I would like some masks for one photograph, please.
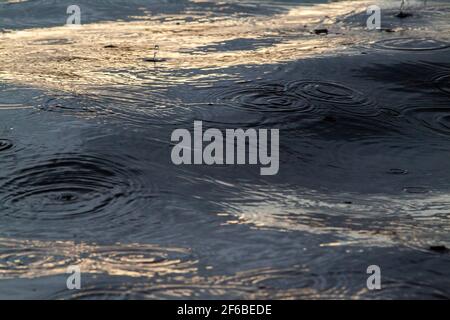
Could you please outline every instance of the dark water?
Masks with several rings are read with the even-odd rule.
[[[415,14],[409,20],[397,20],[395,5],[383,11],[383,26],[402,29],[392,33],[363,31],[365,15],[348,4],[348,12],[326,25],[333,33],[327,36],[318,36],[309,31],[326,22],[311,19],[273,28],[214,41],[205,36],[203,43],[179,50],[190,63],[176,56],[163,63],[145,63],[137,53],[134,64],[124,67],[112,58],[96,57],[88,51],[65,60],[58,50],[75,50],[84,43],[72,34],[65,35],[49,28],[63,24],[66,16],[53,17],[68,6],[65,1],[27,1],[16,3],[1,3],[0,18],[0,51],[6,62],[0,70],[0,294],[2,298],[100,299],[111,298],[364,298],[450,298],[450,255],[430,250],[430,246],[443,245],[450,247],[450,167],[450,87],[449,8],[444,2],[413,5],[409,10]],[[172,131],[177,128],[192,128],[194,120],[202,120],[206,128],[280,128],[280,172],[274,176],[259,176],[259,166],[174,166],[170,159]],[[244,24],[249,19],[261,19],[263,25],[270,25],[272,18],[298,8],[299,2],[228,3],[176,1],[150,2],[146,1],[79,1],[87,10],[86,22],[126,20],[130,24],[147,16],[164,26],[173,19],[188,26],[180,41],[196,41],[195,24],[221,23],[229,19]],[[66,268],[71,265],[81,266],[82,290],[66,290]],[[369,291],[366,286],[368,265],[379,265],[382,273],[382,290]],[[120,50],[121,57],[135,54],[132,41],[107,49],[99,39],[101,50]],[[41,27],[24,42],[32,47],[21,48],[21,34],[9,29],[27,29]],[[262,61],[247,53],[272,48]],[[117,35],[113,21],[109,23],[112,43]],[[295,43],[291,58],[282,48]],[[314,53],[303,57],[294,55],[303,50]],[[165,42],[165,31],[159,31],[158,41]],[[79,69],[71,69],[72,61],[81,61]],[[336,51],[321,51],[329,42]],[[323,10],[307,4],[308,11]],[[346,44],[342,50],[342,33]]]

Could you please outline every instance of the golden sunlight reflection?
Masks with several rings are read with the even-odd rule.
[[[340,1],[325,4],[290,6],[279,4],[280,8],[289,10],[270,16],[241,17],[232,15],[225,18],[209,17],[208,12],[150,16],[140,16],[138,21],[116,21],[86,24],[76,28],[63,26],[4,32],[0,33],[0,54],[2,58],[0,69],[0,80],[35,86],[81,93],[92,87],[107,85],[142,85],[142,80],[135,74],[146,74],[146,84],[158,84],[157,78],[166,86],[189,82],[201,85],[204,75],[198,72],[188,72],[193,69],[217,70],[217,76],[233,77],[230,72],[223,73],[219,70],[242,65],[254,65],[278,63],[327,54],[336,54],[359,44],[363,46],[387,36],[382,32],[368,32],[359,27],[351,27],[342,23],[342,19],[356,13],[364,13],[368,1]],[[247,39],[251,41],[265,40],[264,45],[221,51],[220,46]],[[424,29],[402,30],[402,36],[426,36],[428,31]],[[153,57],[155,44],[159,46],[158,57],[161,61],[153,63],[144,59]],[[328,36],[314,34],[315,27],[329,29]],[[168,73],[173,70],[186,71],[183,76]]]
[[[226,224],[247,224],[259,229],[274,229],[287,232],[292,231],[301,231],[313,234],[326,234],[335,236],[342,240],[320,244],[325,247],[348,246],[387,247],[402,244],[418,248],[433,244],[434,238],[445,239],[450,229],[450,224],[436,217],[446,216],[445,208],[449,206],[450,198],[449,194],[436,194],[425,198],[372,196],[368,198],[356,195],[350,197],[355,200],[350,204],[341,201],[350,195],[337,195],[322,199],[306,194],[302,197],[295,195],[283,194],[272,192],[273,196],[272,200],[262,201],[253,200],[249,194],[249,202],[229,206],[228,217]],[[436,231],[436,223],[440,224],[440,231]],[[381,218],[375,220],[376,215]]]
[[[162,23],[163,16],[147,17],[140,17],[140,21],[122,22],[107,22],[82,25],[80,28],[57,27],[0,33],[0,54],[2,58],[0,69],[0,79],[32,85],[70,91],[77,90],[82,91],[85,86],[99,86],[107,84],[137,84],[141,80],[122,70],[148,72],[156,68],[177,70],[226,68],[239,65],[268,64],[308,57],[321,53],[334,52],[347,47],[349,43],[356,41],[351,33],[334,32],[327,37],[315,35],[312,31],[315,26],[333,24],[337,17],[364,8],[363,4],[343,1],[324,5],[293,7],[285,13],[268,16],[258,16],[242,18],[233,16],[219,19],[205,19],[203,15],[188,14],[194,21],[184,22],[187,15],[172,15]],[[283,41],[256,48],[237,50],[219,50],[213,47],[238,39],[270,39],[274,37],[282,37]],[[198,81],[203,75],[191,73],[189,77],[165,79],[167,83]],[[164,62],[150,63],[143,60],[153,55],[153,49],[156,44],[160,47],[158,57],[163,58]]]
[[[153,245],[132,243],[128,244],[117,244],[109,246],[103,246],[94,244],[78,243],[71,241],[47,241],[0,238],[0,279],[19,278],[29,278],[65,274],[69,265],[78,265],[83,273],[98,274],[104,273],[110,275],[136,277],[152,277],[156,275],[175,274],[184,274],[194,272],[196,261],[189,259],[189,250],[180,248],[164,248]]]
[[[198,262],[189,258],[190,251],[182,248],[167,248],[146,244],[131,243],[106,246],[68,241],[49,241],[0,238],[0,280],[21,278],[36,279],[50,276],[67,275],[67,268],[72,265],[78,266],[83,275],[105,275],[113,276],[153,278],[151,283],[138,279],[134,282],[118,278],[107,283],[95,282],[93,286],[89,283],[83,286],[83,290],[72,292],[64,289],[60,298],[77,298],[126,296],[128,294],[142,298],[184,298],[201,297],[205,294],[213,295],[217,297],[233,294],[248,299],[279,298],[285,299],[304,298],[334,297],[341,294],[333,289],[333,282],[311,273],[307,265],[295,265],[288,267],[271,267],[253,268],[229,274],[215,274],[212,265],[204,268],[209,271],[209,275],[199,275]],[[284,290],[277,290],[277,281],[288,281],[292,281],[296,289]],[[324,291],[314,287],[319,283],[329,281],[330,288]],[[170,277],[169,283],[165,277]]]

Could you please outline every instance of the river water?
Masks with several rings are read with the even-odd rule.
[[[382,30],[366,30],[368,1],[250,1],[120,0],[76,1],[81,11],[81,27],[66,26],[66,9],[74,1],[0,1],[0,298],[89,299],[191,298],[196,299],[347,299],[450,298],[450,231],[450,2],[410,1],[403,10],[413,16],[398,18],[400,1],[380,1]],[[196,120],[213,129],[263,128],[280,130],[278,175],[261,176],[258,165],[174,165],[171,160],[171,132],[182,127],[191,131]],[[66,289],[67,267],[76,265],[82,272],[81,290]],[[369,290],[366,285],[369,265],[380,266],[382,290]],[[328,34],[316,34],[316,29],[327,29]]]

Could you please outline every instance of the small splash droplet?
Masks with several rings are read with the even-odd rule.
[[[144,61],[149,62],[155,62],[153,63],[159,62],[163,62],[167,60],[168,59],[162,58],[157,58],[157,54],[159,53],[159,45],[155,45],[153,51],[153,57],[151,58],[144,58]]]

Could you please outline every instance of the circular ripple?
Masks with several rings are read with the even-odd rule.
[[[270,85],[250,86],[252,87],[237,88],[224,93],[218,97],[218,101],[226,104],[232,107],[259,112],[305,112],[311,109],[312,107],[306,99],[291,93],[283,85],[271,84]]]
[[[445,76],[441,76],[435,79],[434,82],[438,88],[438,89],[447,94],[450,95],[450,75],[443,75]]]
[[[0,152],[3,151],[7,150],[11,148],[12,148],[13,144],[10,140],[4,139],[0,139]]]
[[[419,128],[425,128],[439,134],[446,135],[446,136],[450,135],[450,108],[437,108],[415,107],[410,107],[405,110],[403,114],[408,119],[415,124],[419,126]]]
[[[298,95],[288,90],[286,86],[279,84],[254,84],[237,87],[234,86],[224,91],[217,92],[209,99],[211,107],[206,121],[224,124],[268,125],[267,124],[283,126],[285,128],[292,125],[297,126],[320,120],[323,116],[317,116],[315,107],[304,97]]]
[[[204,299],[224,299],[228,298],[243,299],[248,295],[246,288],[219,285],[208,283],[205,279],[198,277],[194,278],[178,276],[176,280],[156,278],[153,282],[147,281],[148,282],[125,281],[119,277],[113,278],[111,277],[98,280],[92,285],[85,286],[80,290],[65,290],[44,298],[55,300],[61,299],[66,300],[115,300],[124,299],[128,300],[133,299],[184,299],[188,298]],[[251,295],[248,299],[252,299]]]
[[[393,38],[391,39],[386,39],[378,41],[374,44],[376,48],[377,47],[383,49],[391,50],[414,51],[421,51],[436,50],[448,48],[450,44],[446,42],[429,38]]]
[[[189,259],[189,250],[177,248],[164,248],[156,246],[140,244],[133,244],[129,245],[123,244],[118,245],[99,247],[88,257],[92,261],[91,265],[97,266],[92,269],[108,270],[111,274],[118,275],[122,275],[140,277],[152,277],[156,275],[162,275],[174,273],[181,275],[190,273],[194,271],[196,262]]]
[[[66,272],[66,267],[70,265],[78,265],[86,274],[105,273],[112,275],[122,275],[132,277],[146,277],[150,278],[155,276],[174,273],[178,275],[190,273],[195,270],[196,261],[189,259],[189,250],[181,248],[165,248],[154,245],[137,243],[125,244],[118,243],[113,245],[103,246],[85,243],[77,243],[69,241],[50,241],[30,240],[8,239],[0,238],[0,278],[29,277],[40,277],[46,275],[53,275]]]
[[[28,109],[32,109],[34,105],[38,102],[42,95],[42,92],[38,90],[26,87],[18,86],[18,87],[0,83],[0,110],[13,110]]]
[[[75,264],[77,259],[73,254],[73,245],[67,246],[62,242],[56,241],[48,245],[40,241],[32,240],[26,240],[8,239],[0,238],[0,278],[6,279],[10,278],[25,277],[29,278],[56,274],[65,272],[68,265]]]
[[[55,112],[69,115],[86,116],[92,116],[99,113],[101,111],[95,103],[85,98],[75,96],[67,95],[62,95],[58,96],[55,96],[38,105],[38,108],[43,111],[50,112]]]
[[[146,125],[166,125],[186,123],[192,123],[195,118],[195,112],[191,105],[183,103],[180,99],[175,98],[166,93],[156,91],[148,92],[148,89],[140,88],[114,87],[116,88],[107,88],[97,89],[82,95],[60,95],[54,96],[38,106],[40,110],[48,112],[55,112],[67,115],[87,118],[100,117],[105,119],[109,122],[119,121],[122,124],[132,125],[138,127],[142,127]]]
[[[145,88],[113,87],[115,88],[105,88],[101,90],[97,90],[93,93],[89,94],[91,101],[96,104],[103,114],[107,114],[108,119],[112,119],[119,120],[123,123],[127,123],[141,127],[148,124],[159,125],[169,125],[187,123],[191,123],[195,118],[191,106],[169,92],[163,92],[156,89],[150,92]]]
[[[93,218],[109,214],[120,215],[131,212],[136,209],[135,202],[144,195],[143,184],[139,178],[139,173],[128,170],[123,166],[111,161],[95,156],[85,156],[67,155],[67,156],[44,161],[17,171],[0,188],[0,201],[3,206],[3,213],[17,218],[47,220],[70,219],[74,217],[82,217]]]
[[[314,102],[320,102],[324,108],[325,107],[330,105],[344,112],[356,115],[375,115],[379,114],[379,109],[375,103],[364,94],[356,90],[337,83],[326,81],[312,81],[299,81],[293,82],[287,85],[287,90],[297,96],[301,96]]]

